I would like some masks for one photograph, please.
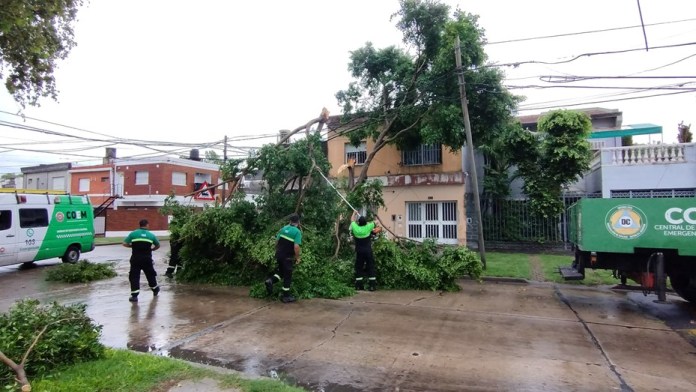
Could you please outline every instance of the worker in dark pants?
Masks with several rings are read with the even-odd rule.
[[[182,242],[177,234],[172,233],[170,240],[170,255],[169,260],[168,267],[164,275],[169,278],[173,278],[177,270],[183,267],[182,266],[180,255],[180,251],[182,247]]]
[[[381,228],[376,226],[375,221],[367,222],[366,218],[355,213],[353,217],[358,219],[352,222],[350,227],[355,243],[356,254],[355,271],[355,290],[365,290],[364,282],[367,277],[368,280],[368,291],[376,291],[376,279],[375,264],[372,249],[372,235],[380,232]]]
[[[275,255],[278,267],[278,272],[264,281],[268,295],[272,295],[273,285],[282,279],[283,283],[282,289],[281,302],[288,303],[296,301],[294,296],[290,292],[292,277],[293,265],[300,263],[300,249],[302,242],[302,234],[298,227],[299,223],[299,216],[296,214],[292,214],[289,219],[289,224],[280,229],[276,236],[276,251]]]
[[[131,232],[124,240],[123,246],[133,249],[130,261],[129,279],[131,288],[131,295],[128,301],[137,302],[139,293],[140,283],[140,275],[141,271],[145,273],[149,286],[153,293],[153,296],[157,296],[160,290],[156,278],[156,273],[152,256],[152,252],[160,248],[160,244],[155,235],[148,230],[149,223],[146,219],[142,219],[139,223],[140,228]]]

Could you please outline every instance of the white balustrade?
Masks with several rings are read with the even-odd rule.
[[[639,165],[662,164],[681,163],[686,162],[685,150],[687,147],[694,148],[696,144],[666,144],[642,145],[623,147],[602,148],[602,163],[612,165]]]

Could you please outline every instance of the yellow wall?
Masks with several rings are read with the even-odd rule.
[[[464,206],[464,196],[465,188],[464,184],[457,184],[455,185],[440,185],[418,186],[396,187],[383,187],[383,196],[386,207],[379,210],[378,215],[384,225],[398,236],[407,237],[407,219],[406,202],[431,202],[456,201],[457,205],[457,236],[459,245],[466,245],[466,218]],[[392,215],[396,215],[396,220],[392,222]]]
[[[465,183],[451,184],[429,184],[401,186],[383,186],[383,196],[386,206],[378,211],[379,217],[384,225],[396,235],[403,237],[407,237],[407,219],[406,202],[432,202],[455,201],[457,205],[457,240],[459,245],[466,246],[466,215],[464,205]],[[462,173],[462,160],[461,149],[453,153],[443,147],[441,165],[401,166],[401,152],[394,146],[388,145],[378,152],[369,167],[368,178],[379,178],[386,184],[386,176],[450,173],[449,177],[455,176]],[[332,131],[328,134],[327,148],[329,161],[332,167],[329,173],[331,177],[345,178],[349,175],[347,169],[338,174],[338,170],[345,162],[345,146],[349,142],[347,138],[342,136],[336,136],[336,132]],[[366,143],[368,156],[373,148],[374,142],[368,139]],[[354,171],[355,179],[360,175],[362,165],[357,165]],[[391,220],[394,214],[395,220]]]
[[[407,174],[443,173],[462,172],[462,160],[461,149],[453,153],[447,148],[443,146],[442,157],[442,164],[436,165],[404,166],[400,166],[401,158],[401,152],[394,146],[388,145],[378,152],[370,165],[368,173],[369,177],[377,176]],[[332,131],[328,135],[329,140],[327,144],[328,152],[328,159],[332,166],[329,176],[336,177],[338,168],[345,163],[345,145],[349,142],[347,138],[342,136],[333,138],[336,134]],[[373,140],[367,140],[367,155],[372,151],[374,144]],[[362,165],[357,165],[354,170],[356,178],[361,174]],[[346,171],[341,174],[346,177]]]

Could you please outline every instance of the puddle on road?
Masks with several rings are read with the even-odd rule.
[[[234,370],[243,373],[248,376],[255,377],[262,377],[260,376],[270,377],[270,366],[265,366],[262,360],[255,357],[243,358],[236,360],[227,360],[207,357],[205,353],[174,347],[167,354],[167,356],[192,362]]]
[[[203,353],[176,347],[165,353],[158,353],[162,355],[206,365],[225,368],[237,371],[249,377],[268,377],[281,380],[291,385],[298,386],[310,391],[321,392],[359,392],[366,389],[355,387],[350,385],[338,384],[330,382],[321,382],[311,383],[299,381],[294,377],[286,372],[282,367],[278,368],[266,363],[263,359],[256,357],[241,358],[236,360],[227,360],[216,358],[209,358]],[[153,351],[151,347],[146,346],[134,347],[132,348],[144,352],[148,352]]]

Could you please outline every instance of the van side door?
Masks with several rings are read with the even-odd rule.
[[[17,263],[18,253],[18,245],[17,228],[18,226],[17,211],[0,207],[0,266],[13,264]]]
[[[46,236],[49,222],[49,213],[46,207],[31,208],[29,207],[19,207],[19,216],[20,226],[18,230],[19,240],[19,247],[18,262],[22,263],[35,261],[37,255]]]

